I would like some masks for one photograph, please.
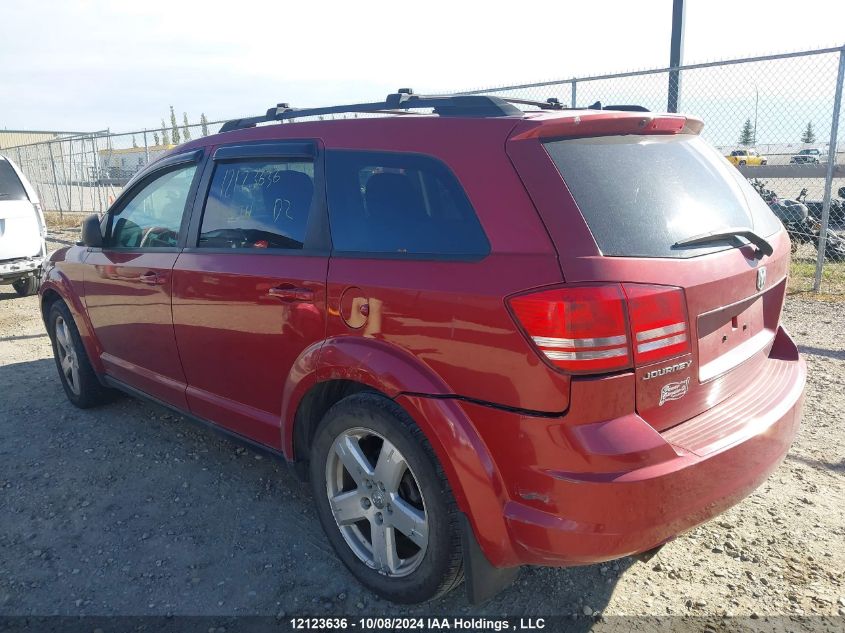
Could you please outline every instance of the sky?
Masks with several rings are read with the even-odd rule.
[[[0,14],[0,129],[100,130],[125,131],[159,127],[171,104],[194,124],[204,112],[210,121],[259,114],[279,101],[305,106],[379,99],[401,87],[412,87],[417,93],[450,91],[663,66],[668,66],[672,0],[582,2],[525,0],[475,2],[454,0],[337,2],[330,0],[295,2],[252,0],[245,2],[50,0],[2,0]],[[764,3],[729,0],[687,0],[684,62],[689,63],[845,44],[845,2],[841,0],[770,0]]]

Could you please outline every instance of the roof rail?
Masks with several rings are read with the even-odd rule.
[[[461,95],[431,96],[415,95],[411,89],[403,88],[393,94],[389,94],[383,102],[374,102],[300,109],[291,107],[286,103],[280,103],[274,108],[268,109],[265,115],[227,121],[219,131],[224,132],[251,127],[264,122],[291,120],[298,118],[328,114],[353,113],[409,114],[408,109],[432,108],[435,114],[446,117],[513,117],[522,115],[522,111],[504,99],[495,96],[479,95]],[[527,102],[532,105],[540,105],[540,102]],[[552,107],[548,102],[545,107]]]

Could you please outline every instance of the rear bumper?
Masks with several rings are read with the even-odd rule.
[[[779,329],[771,354],[751,385],[697,417],[660,434],[634,413],[601,422],[571,426],[565,418],[546,419],[528,418],[511,413],[496,414],[500,419],[477,424],[509,490],[503,509],[512,552],[518,563],[559,566],[589,564],[647,551],[728,509],[756,489],[785,457],[799,426],[807,369],[786,331]],[[482,407],[467,412],[477,421]],[[506,422],[506,415],[521,418]]]
[[[36,274],[43,266],[45,259],[42,255],[37,257],[14,259],[15,260],[0,261],[0,283],[8,283]]]

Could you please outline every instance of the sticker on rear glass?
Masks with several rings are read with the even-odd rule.
[[[682,381],[668,383],[661,388],[659,406],[661,406],[668,401],[677,400],[687,395],[690,378],[688,377]]]

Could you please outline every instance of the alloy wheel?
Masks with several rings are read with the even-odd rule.
[[[358,427],[346,430],[335,439],[328,456],[326,466],[326,490],[332,514],[346,543],[361,561],[371,568],[386,576],[401,577],[412,573],[422,562],[428,545],[429,527],[424,500],[417,480],[401,452],[388,440],[373,430]]]
[[[61,370],[68,385],[74,394],[80,395],[80,384],[79,363],[77,353],[72,338],[70,329],[63,318],[60,316],[55,319],[55,330],[56,346],[60,364]]]

